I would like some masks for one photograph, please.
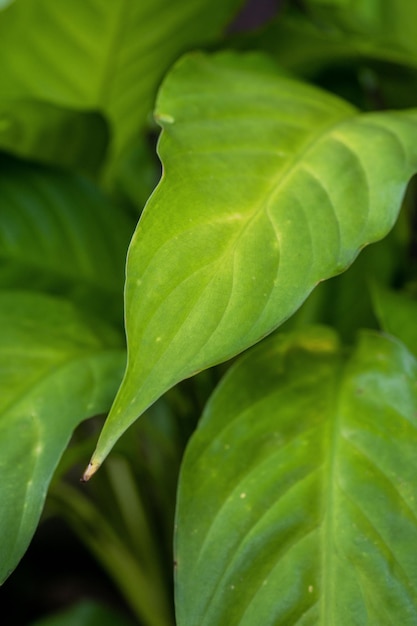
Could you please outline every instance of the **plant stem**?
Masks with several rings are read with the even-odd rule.
[[[75,488],[62,482],[50,493],[51,503],[55,502],[61,515],[93,553],[114,581],[134,612],[145,626],[173,626],[174,622],[165,587],[161,583],[161,578],[157,578],[142,565],[127,546],[121,540],[93,503]]]

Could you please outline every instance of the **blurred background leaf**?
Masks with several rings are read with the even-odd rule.
[[[292,3],[274,19],[257,32],[235,36],[233,46],[243,49],[262,49],[274,56],[282,67],[319,85],[347,99],[363,109],[402,108],[417,106],[417,19],[412,19],[416,8],[405,1],[398,3],[380,1],[359,3],[351,2],[312,2]],[[406,29],[410,37],[403,37]],[[364,14],[374,11],[372,17]],[[363,7],[367,8],[362,16]]]
[[[7,8],[0,18],[0,65],[2,69],[0,91],[1,97],[42,101],[67,109],[100,111],[109,122],[111,134],[110,157],[117,159],[135,143],[150,116],[157,87],[166,70],[181,53],[191,47],[205,45],[218,38],[241,4],[241,0],[228,0],[214,5],[207,0],[198,0],[191,3],[186,0],[158,0],[151,2],[134,2],[119,0],[109,3],[98,0],[73,0],[63,12],[54,0],[20,0]]]
[[[65,296],[100,315],[121,325],[123,318],[123,292],[125,256],[135,222],[114,205],[88,180],[76,174],[45,167],[11,158],[3,154],[0,158],[0,282],[1,288],[37,290]]]
[[[83,419],[107,410],[119,383],[125,360],[122,336],[98,319],[87,317],[67,302],[41,294],[3,291],[0,295],[0,387],[2,391],[0,407],[0,467],[2,478],[0,489],[0,530],[1,544],[0,579],[2,583],[15,567],[25,551],[37,526],[52,475],[76,425]]]
[[[32,159],[49,165],[65,167],[94,176],[99,170],[104,161],[109,139],[109,130],[105,119],[100,113],[77,111],[58,106],[44,101],[17,99],[0,101],[0,149],[27,159]]]
[[[375,309],[376,314],[383,330],[400,339],[408,348],[412,352],[417,356],[417,293],[409,292],[404,290],[400,291],[395,291],[374,283],[372,286],[372,292]]]

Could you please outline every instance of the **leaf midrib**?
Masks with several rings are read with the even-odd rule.
[[[333,619],[336,614],[334,609],[335,599],[333,584],[335,580],[333,569],[335,539],[337,534],[335,528],[334,523],[338,483],[337,466],[341,440],[342,396],[343,392],[337,382],[343,379],[344,373],[346,368],[345,364],[335,365],[335,370],[329,385],[333,392],[329,400],[329,413],[327,431],[327,437],[329,456],[327,463],[327,470],[323,478],[323,491],[326,497],[322,529],[322,552],[323,556],[321,582],[322,592],[320,600],[322,625],[333,624]]]
[[[230,244],[218,258],[204,266],[199,268],[199,272],[212,264],[217,271],[229,257],[233,259],[233,253],[237,246],[240,239],[253,221],[265,214],[269,217],[272,226],[273,222],[269,212],[264,207],[268,206],[269,198],[277,193],[280,189],[296,171],[298,166],[303,164],[305,154],[327,139],[331,130],[337,127],[351,117],[356,117],[356,112],[352,110],[352,114],[323,125],[311,135],[305,143],[302,152],[298,151],[289,161],[285,168],[274,178],[269,188],[265,193],[265,197],[246,219],[242,219],[243,223],[236,235],[232,240]],[[142,388],[146,387],[147,381],[152,380],[158,365],[165,357],[172,344],[172,340],[179,335],[191,312],[190,312],[176,331],[173,338],[168,342],[142,381]],[[138,344],[146,334],[146,331],[154,316],[148,318],[145,326],[139,334],[134,333],[136,338]],[[189,369],[192,374],[196,366],[194,362],[209,341],[210,336],[201,347],[196,351],[194,359]],[[229,307],[227,304],[211,336],[215,333],[224,318]],[[136,355],[134,368],[136,372],[141,368],[140,361],[141,350]],[[217,362],[216,356],[209,359],[206,358],[203,367],[209,367]],[[202,297],[208,286],[204,286],[200,292],[197,301]],[[154,400],[152,398],[140,412],[143,413]],[[164,390],[169,389],[176,381],[165,384]],[[270,332],[280,324],[282,320],[278,320],[277,324],[271,328]],[[183,371],[179,380],[187,376],[187,372]],[[128,336],[134,334],[127,328]],[[183,279],[182,283],[189,279],[190,275]],[[256,321],[246,335],[250,333]],[[211,273],[216,277],[216,270]],[[209,286],[213,280],[208,280]],[[146,273],[147,266],[143,269]],[[175,239],[175,235],[169,239]],[[164,241],[165,245],[169,240]]]

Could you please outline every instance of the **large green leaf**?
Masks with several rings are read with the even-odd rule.
[[[33,289],[68,295],[73,299],[109,317],[121,319],[125,256],[134,225],[90,183],[80,176],[41,167],[0,156],[0,283],[1,287]]]
[[[41,513],[48,485],[58,461],[68,442],[74,428],[82,419],[107,410],[119,383],[125,360],[122,338],[98,319],[87,319],[68,303],[43,295],[18,292],[0,294],[0,503],[0,583],[8,576],[25,551],[35,529]]]
[[[176,547],[176,593],[178,626],[286,626],[290,624],[322,626],[417,624],[417,490],[415,480],[417,469],[417,363],[402,345],[375,333],[363,334],[356,350],[346,359],[334,335],[321,329],[291,337],[275,336],[244,357],[227,375],[211,399],[185,454],[179,488]]]
[[[160,394],[179,380],[242,351],[273,330],[298,308],[318,282],[346,269],[364,245],[383,237],[396,220],[408,179],[417,169],[417,111],[361,115],[347,103],[313,87],[280,75],[265,56],[227,53],[210,57],[199,53],[186,56],[177,64],[165,82],[159,95],[156,116],[163,128],[159,149],[164,168],[162,181],[144,211],[131,244],[127,267],[126,318],[129,351],[128,370],[85,477],[93,473],[118,437]]]
[[[133,2],[129,0],[73,0],[62,9],[54,0],[19,0],[0,15],[0,93],[10,97],[35,98],[70,108],[99,110],[108,116],[114,133],[113,150],[117,153],[130,143],[144,125],[151,109],[156,89],[166,70],[181,52],[191,47],[212,41],[218,35],[239,4],[239,0],[228,0],[214,5],[210,0],[144,0]]]

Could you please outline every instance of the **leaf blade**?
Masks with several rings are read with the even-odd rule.
[[[384,236],[394,224],[409,177],[417,168],[417,155],[414,150],[417,112],[360,115],[347,103],[307,85],[281,76],[265,57],[228,53],[210,58],[204,55],[187,55],[174,68],[160,94],[157,114],[163,127],[159,149],[166,169],[161,182],[145,209],[130,246],[127,269],[126,310],[129,358],[126,376],[101,435],[93,461],[95,468],[104,458],[116,439],[157,397],[176,382],[240,352],[273,330],[298,308],[318,282],[342,271],[352,262],[363,246]]]
[[[399,617],[411,625],[417,613],[416,564],[409,548],[417,537],[417,522],[414,486],[417,394],[415,385],[416,361],[402,345],[373,333],[365,334],[346,365],[334,334],[310,330],[292,338],[274,337],[249,353],[231,369],[208,403],[199,426],[186,451],[179,487],[176,546],[176,597],[178,626],[225,624],[251,626],[260,622],[276,626],[290,623],[311,624],[390,624]]]

